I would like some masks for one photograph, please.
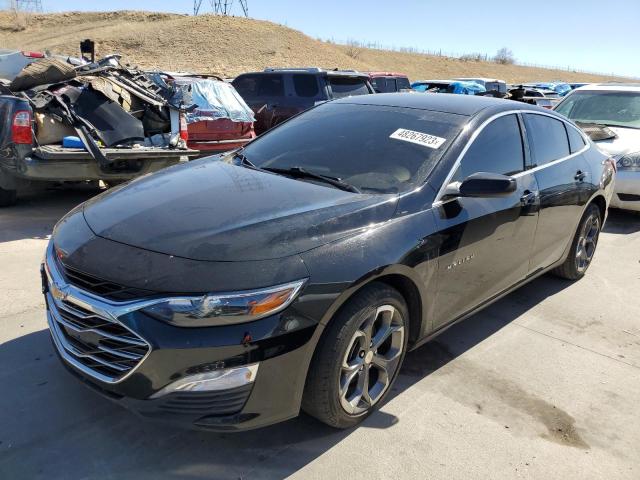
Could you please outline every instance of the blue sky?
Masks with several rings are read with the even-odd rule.
[[[464,0],[453,1],[405,0],[401,2],[348,0],[325,0],[318,2],[283,0],[248,0],[250,16],[287,25],[314,37],[331,38],[337,41],[352,39],[386,45],[456,53],[477,52],[492,54],[505,45],[513,51],[518,61],[640,77],[640,55],[635,37],[640,26],[640,0],[624,0],[500,1],[496,2]],[[94,10],[148,10],[192,13],[193,0],[42,0],[45,11]],[[203,8],[210,1],[203,0]]]

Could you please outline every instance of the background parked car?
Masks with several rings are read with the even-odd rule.
[[[478,83],[484,87],[487,93],[489,93],[493,96],[503,98],[507,93],[507,85],[504,80],[488,78],[455,78],[455,80],[465,81]]]
[[[235,78],[232,83],[238,92],[255,113],[256,122],[255,127],[256,133],[260,134],[287,119],[321,102],[341,97],[371,94],[375,93],[367,74],[351,70],[324,70],[313,66],[313,68],[285,68],[279,69],[269,68],[261,72],[245,73]]]
[[[600,149],[614,158],[618,169],[614,193],[611,206],[623,209],[640,211],[640,84],[624,84],[609,83],[605,84],[592,84],[571,92],[554,109],[574,121],[587,132]]]
[[[533,82],[524,84],[524,86],[529,87],[538,88],[547,90],[551,90],[557,93],[562,97],[571,91],[572,89],[570,85],[566,83],[562,82]]]
[[[188,130],[187,147],[200,151],[201,155],[215,154],[240,147],[255,138],[253,112],[231,84],[217,77],[207,76],[185,76],[173,75],[168,80],[170,84],[174,85],[180,92],[186,105],[197,104],[197,109],[188,112],[185,116]]]
[[[539,106],[544,108],[551,109],[559,102],[560,96],[555,91],[539,88],[527,87],[520,85],[516,86],[509,86],[508,93],[511,100],[519,101]]]
[[[369,76],[371,85],[377,93],[389,93],[407,91],[411,90],[410,82],[406,74],[391,72],[366,72]]]
[[[476,82],[471,82],[455,80],[421,80],[411,84],[412,89],[419,92],[438,93],[447,93],[452,94],[471,95],[484,94],[486,91],[484,87]]]

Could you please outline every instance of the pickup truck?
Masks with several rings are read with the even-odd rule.
[[[185,162],[199,154],[197,150],[147,146],[120,148],[103,148],[92,142],[93,148],[66,148],[59,144],[53,145],[38,145],[34,131],[34,117],[32,108],[27,100],[16,96],[0,95],[0,206],[10,206],[16,203],[18,191],[33,184],[53,182],[101,180],[108,184],[116,184],[179,162]],[[186,123],[181,121],[181,136],[186,137]]]

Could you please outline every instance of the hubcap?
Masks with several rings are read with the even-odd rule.
[[[579,273],[583,273],[587,269],[593,258],[597,243],[600,230],[600,216],[594,213],[589,216],[582,225],[576,248],[576,267]]]
[[[343,360],[339,381],[340,402],[345,411],[351,414],[360,414],[376,404],[387,390],[398,369],[404,343],[404,328],[402,318],[399,312],[391,305],[384,305],[379,307],[364,319],[352,338]]]

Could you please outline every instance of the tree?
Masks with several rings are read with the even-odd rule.
[[[494,62],[505,65],[511,64],[515,64],[515,59],[514,55],[512,51],[506,47],[504,47],[499,49],[494,57]]]

